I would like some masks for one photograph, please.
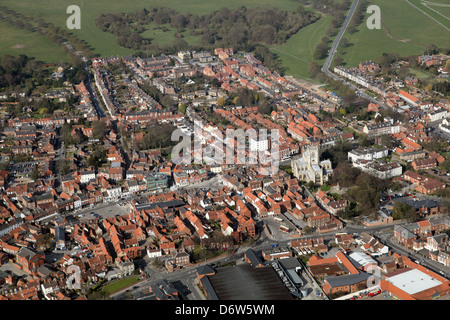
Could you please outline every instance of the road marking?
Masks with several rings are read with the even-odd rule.
[[[425,15],[427,16],[437,23],[448,31],[450,31],[450,29],[448,28],[437,20],[419,8],[415,5],[410,2],[408,1],[410,0],[405,0],[408,4],[412,6],[421,12]]]

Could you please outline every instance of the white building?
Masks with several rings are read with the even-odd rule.
[[[364,160],[356,160],[352,165],[357,168],[361,170],[377,177],[381,179],[388,179],[393,177],[402,175],[402,167],[399,163],[395,162],[376,162]]]
[[[260,139],[254,138],[253,137],[249,139],[250,149],[250,151],[264,151],[268,150],[268,141],[267,137],[265,138]]]
[[[363,131],[365,133],[369,136],[372,137],[383,135],[389,135],[400,132],[400,125],[394,125],[390,123],[380,123],[378,124],[368,124],[364,126]]]
[[[95,180],[96,178],[96,174],[94,170],[85,170],[87,171],[82,171],[80,175],[80,183],[88,183],[92,180]]]
[[[445,132],[450,134],[450,118],[445,118],[439,126],[439,129]]]
[[[128,189],[130,194],[136,193],[139,192],[140,187],[139,186],[138,182],[135,180],[132,180],[128,181]]]
[[[148,247],[147,250],[147,254],[149,258],[153,258],[160,257],[162,256],[162,252],[161,249],[156,248],[152,248]]]
[[[108,197],[110,200],[115,199],[117,199],[121,197],[122,195],[122,190],[120,186],[116,186],[118,187],[113,187],[106,190]]]
[[[386,148],[358,148],[348,152],[348,159],[352,162],[354,162],[360,160],[364,160],[371,161],[376,159],[380,159],[384,157],[388,156],[388,149]]]
[[[437,110],[428,114],[431,122],[438,121],[444,119],[448,116],[448,114],[447,110]]]

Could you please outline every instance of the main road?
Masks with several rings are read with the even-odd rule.
[[[332,77],[335,78],[334,74],[332,74],[329,70],[330,66],[335,54],[340,42],[352,18],[357,6],[358,6],[359,0],[354,0],[350,9],[345,19],[344,23],[335,39],[334,40],[330,50],[329,49],[329,54],[322,68],[322,72],[323,72]]]
[[[329,70],[333,59],[338,47],[341,40],[350,22],[359,3],[359,0],[354,0],[342,26],[338,34],[334,40],[330,50],[327,58],[322,66],[321,71],[330,77],[334,79],[342,82],[353,89],[361,97],[375,104],[377,104],[384,108],[386,107],[375,99],[361,90],[357,87],[346,80],[340,77],[333,73]]]

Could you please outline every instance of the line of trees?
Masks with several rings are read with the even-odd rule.
[[[14,26],[30,32],[38,32],[48,40],[61,46],[63,50],[67,54],[72,65],[81,65],[81,61],[79,57],[69,50],[62,42],[67,41],[73,47],[87,57],[95,57],[92,48],[84,41],[78,38],[77,36],[70,32],[65,28],[61,28],[56,26],[52,23],[44,21],[43,19],[32,16],[27,16],[13,10],[3,5],[0,8],[1,13],[0,18],[4,21]]]

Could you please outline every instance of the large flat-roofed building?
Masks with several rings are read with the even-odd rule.
[[[406,267],[386,275],[384,279],[379,283],[383,291],[387,291],[393,298],[404,300],[427,300],[436,299],[449,294],[450,288],[450,281],[420,266],[416,268]]]
[[[269,266],[256,268],[248,264],[227,267],[217,268],[215,274],[204,276],[201,280],[202,286],[204,283],[210,299],[227,300],[293,300],[292,296],[273,268]]]

